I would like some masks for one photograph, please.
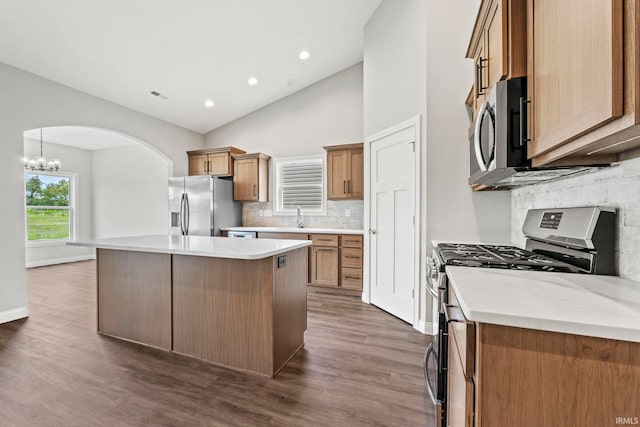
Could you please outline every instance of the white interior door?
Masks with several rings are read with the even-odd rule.
[[[414,302],[416,237],[414,220],[415,210],[415,139],[416,131],[413,126],[377,139],[370,143],[370,195],[369,199],[370,223],[369,250],[370,262],[370,299],[371,303],[410,323],[414,323]]]

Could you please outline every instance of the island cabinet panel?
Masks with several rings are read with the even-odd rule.
[[[204,359],[228,367],[272,377],[287,363],[304,344],[304,334],[307,324],[306,314],[307,248],[302,248],[280,255],[257,260],[243,260],[173,255],[173,317],[174,351]]]
[[[302,346],[304,342],[304,333],[307,328],[307,282],[308,248],[302,248],[286,254],[286,266],[278,268],[278,257],[273,257],[272,267],[274,280],[273,297],[273,373],[277,373],[293,356]]]
[[[272,292],[273,268],[272,257],[254,261],[173,255],[173,311],[174,351],[201,358],[224,365],[272,376],[272,340],[273,322],[271,314]]]
[[[103,334],[118,337],[171,351],[172,345],[171,318],[172,305],[171,296],[171,255],[165,254],[125,251],[104,249],[98,249],[97,283],[98,303],[98,331]],[[146,268],[139,268],[142,264]]]

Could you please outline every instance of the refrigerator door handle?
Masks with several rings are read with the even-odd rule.
[[[185,230],[184,235],[188,235],[189,231],[189,223],[190,211],[188,195],[189,194],[185,193]]]
[[[181,197],[179,218],[180,228],[181,234],[184,235],[185,234],[184,225],[184,211],[185,193],[182,193]]]

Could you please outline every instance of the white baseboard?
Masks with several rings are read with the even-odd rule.
[[[20,308],[14,309],[2,312],[0,312],[0,324],[9,322],[20,319],[25,318],[29,316],[29,309],[26,307],[22,307]]]
[[[414,325],[415,330],[416,329],[424,334],[431,335],[435,335],[433,323],[420,320],[417,325]]]
[[[62,258],[41,260],[37,261],[27,262],[26,264],[26,268],[31,268],[58,264],[74,262],[97,259],[94,254],[88,254],[79,256]]]

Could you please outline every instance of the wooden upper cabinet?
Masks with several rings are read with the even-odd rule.
[[[474,86],[475,101],[473,106],[476,111],[482,104],[486,96],[496,82],[506,78],[520,77],[526,75],[526,49],[527,45],[526,38],[526,7],[525,0],[483,0],[476,21],[466,57],[474,60],[475,67]]]
[[[225,176],[233,176],[234,172],[233,163],[233,155],[245,154],[245,151],[232,147],[224,147],[215,149],[191,151],[187,152],[189,159],[189,176],[200,175]]]
[[[363,199],[364,195],[364,164],[363,143],[351,144],[324,147],[327,152],[327,199],[332,200]]]
[[[637,111],[637,60],[638,39],[632,36],[638,20],[638,2],[630,1],[624,2],[628,21],[624,17],[623,0],[528,0],[529,30],[529,55],[528,90],[531,103],[529,109],[529,157],[534,159],[534,165],[546,164],[565,156],[575,157],[590,155],[588,150],[583,149],[593,141],[637,123],[636,117],[602,132],[593,133],[577,143],[549,154],[545,154],[622,116],[625,112],[623,85],[625,81],[624,61],[628,60],[627,78],[628,84],[624,88],[630,98],[629,109]],[[623,21],[626,26],[628,45],[625,59]],[[604,154],[605,150],[599,151],[594,146],[591,154]]]
[[[207,175],[207,154],[202,154],[188,153],[189,167],[189,176],[200,175]]]
[[[250,154],[243,154],[234,156],[234,172],[233,176],[234,186],[234,200],[239,201],[257,201],[264,202],[268,201],[268,163],[270,156],[260,153],[254,153]]]

